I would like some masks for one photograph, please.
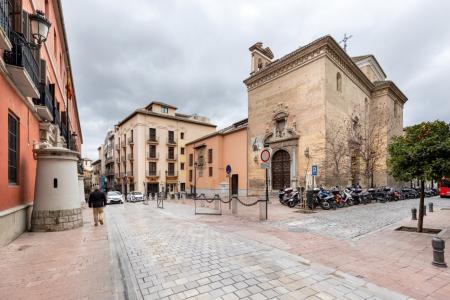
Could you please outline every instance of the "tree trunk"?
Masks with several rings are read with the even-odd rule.
[[[374,186],[374,177],[372,172],[371,174],[371,188],[375,187]]]
[[[424,207],[424,180],[420,180],[420,195],[419,210],[418,223],[417,228],[417,232],[421,232],[423,231],[423,227]]]

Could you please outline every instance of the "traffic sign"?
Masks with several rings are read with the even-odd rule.
[[[317,165],[313,165],[312,168],[312,176],[317,176],[318,170],[318,166]]]
[[[232,169],[230,165],[227,165],[226,168],[226,173],[229,175],[232,171]]]
[[[261,169],[270,169],[270,163],[266,162],[260,164]]]
[[[261,161],[266,162],[268,162],[270,159],[270,154],[269,150],[265,149],[263,150],[262,151],[260,155]]]

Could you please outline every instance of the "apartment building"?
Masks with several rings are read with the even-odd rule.
[[[115,144],[114,145],[115,135],[112,130],[107,133],[103,147],[104,156],[101,161],[104,161],[104,173],[100,174],[105,177],[105,187],[106,191],[113,190],[117,189],[116,185],[115,174],[115,159],[114,152],[115,152],[114,148]]]
[[[122,193],[126,193],[130,191],[139,191],[145,193],[167,192],[171,193],[182,192],[186,191],[186,143],[215,131],[216,125],[210,123],[208,118],[195,115],[189,115],[177,113],[177,107],[164,103],[154,101],[145,107],[138,109],[121,121],[115,127],[115,178]]]
[[[33,155],[33,148],[48,146],[58,146],[81,152],[82,137],[71,71],[71,65],[62,9],[60,0],[0,0],[0,138],[3,142],[0,147],[0,193],[3,197],[0,201],[0,245],[8,243],[26,229],[26,215],[34,200],[36,172],[36,160]]]

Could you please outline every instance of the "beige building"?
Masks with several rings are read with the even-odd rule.
[[[347,154],[341,159],[339,169],[342,184],[357,183],[370,186],[372,180],[375,185],[395,185],[393,179],[388,176],[386,168],[387,145],[392,136],[401,134],[403,127],[403,106],[408,99],[393,82],[386,79],[386,75],[373,55],[350,57],[331,36],[325,36],[278,59],[274,59],[272,51],[261,43],[257,43],[250,48],[251,56],[251,76],[244,80],[248,91],[248,188],[251,193],[258,194],[264,190],[265,172],[260,167],[259,154],[264,145],[268,145],[272,152],[271,166],[269,179],[271,188],[277,190],[286,186],[308,186],[312,185],[311,166],[315,164],[318,168],[318,175],[315,179],[315,184],[336,185],[333,148],[330,144],[335,137],[340,137],[338,143],[347,147]],[[364,150],[364,141],[368,141],[373,137],[372,131],[376,127],[378,147],[376,152],[378,156],[368,180],[364,168],[368,162],[363,156]]]
[[[144,108],[138,109],[116,125],[114,134],[115,138],[115,178],[123,193],[138,191],[145,193],[167,192],[172,193],[186,191],[186,177],[187,163],[185,144],[190,141],[211,133],[215,131],[216,126],[210,123],[209,119],[196,115],[187,115],[176,112],[177,108],[171,105],[159,102],[152,102]]]

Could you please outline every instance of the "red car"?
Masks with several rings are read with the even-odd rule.
[[[439,194],[441,198],[448,197],[450,197],[450,179],[445,178],[445,179],[440,180],[438,184],[439,190]]]

